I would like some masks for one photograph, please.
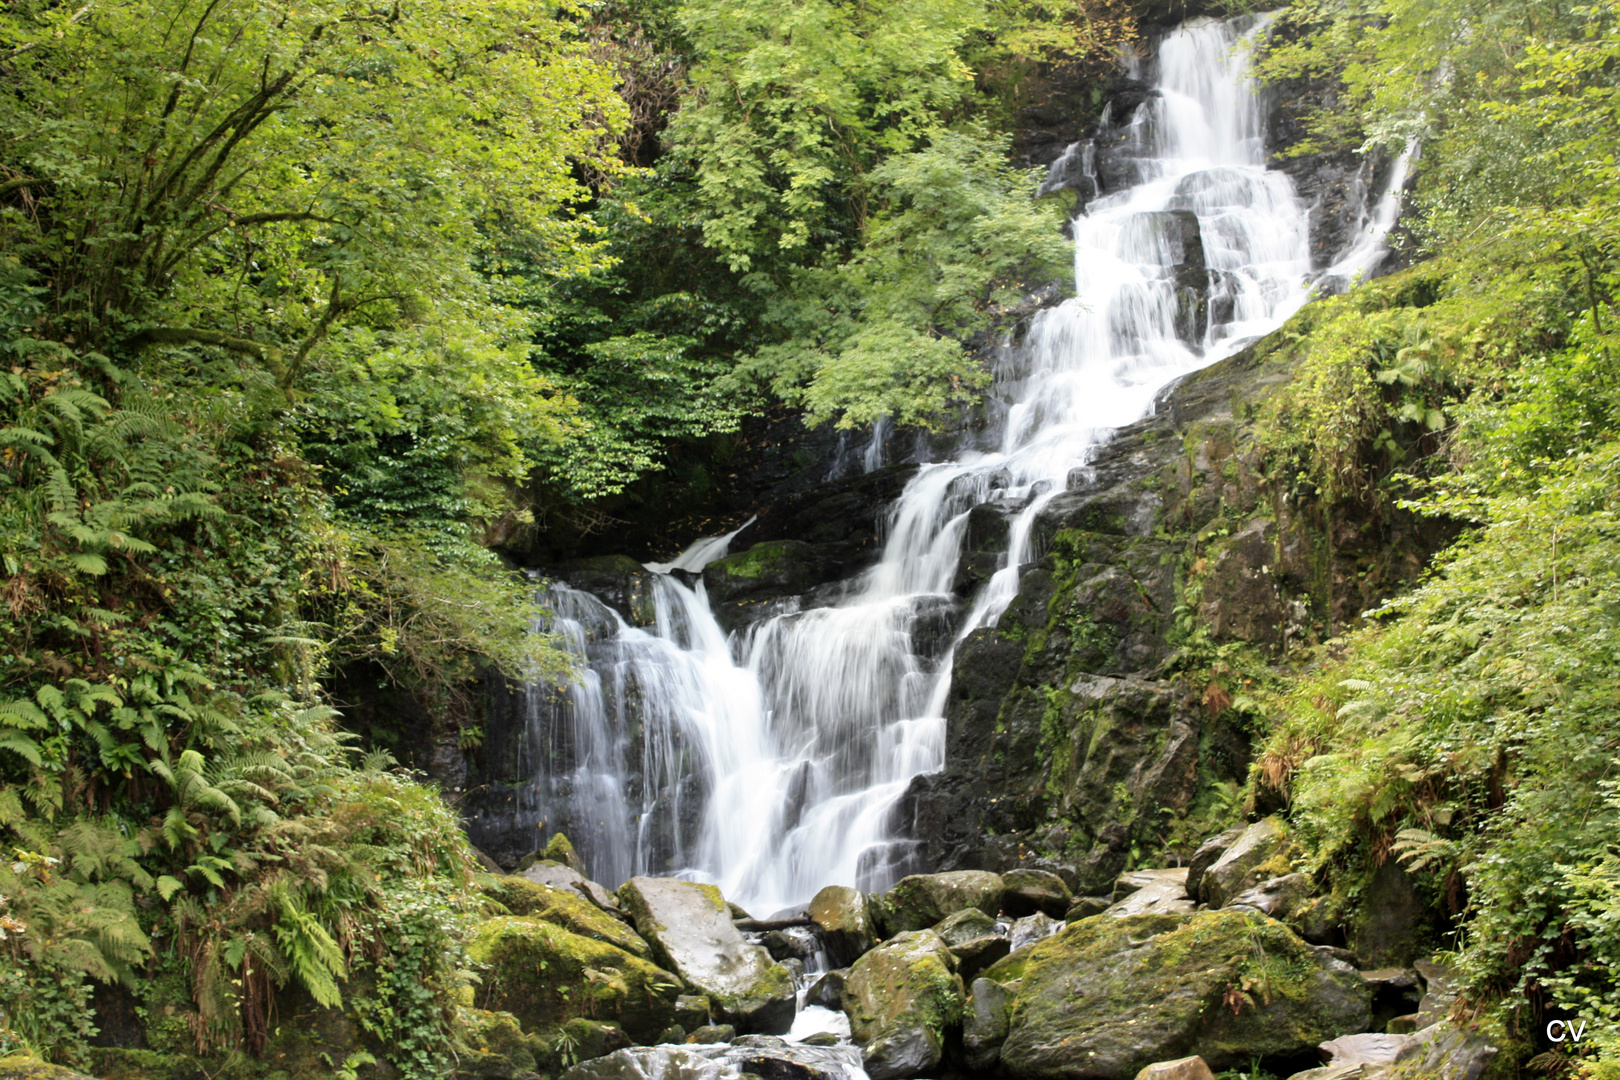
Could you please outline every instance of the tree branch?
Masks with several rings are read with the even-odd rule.
[[[243,338],[234,337],[220,332],[193,328],[169,327],[147,327],[123,342],[124,347],[137,348],[152,344],[178,344],[195,343],[211,345],[255,357],[279,380],[285,378],[287,370],[282,360],[282,354],[279,348]]]

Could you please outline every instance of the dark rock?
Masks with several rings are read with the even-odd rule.
[[[883,932],[890,936],[903,932],[930,928],[947,916],[970,907],[992,916],[1000,912],[1004,887],[1000,875],[983,871],[955,871],[939,874],[912,875],[903,879],[886,893],[870,898],[869,904]]]
[[[677,997],[675,1004],[675,1014],[676,1022],[682,1025],[690,1032],[709,1024],[711,1020],[709,1003],[707,997],[702,995],[682,995]]]
[[[964,1014],[963,1025],[963,1046],[965,1061],[969,1068],[981,1071],[991,1071],[999,1059],[1001,1043],[1005,1040],[1009,1027],[1009,1010],[1018,984],[1014,982],[1004,984],[981,978],[972,982],[972,993]]]
[[[1411,963],[1418,953],[1427,911],[1404,869],[1396,859],[1390,858],[1377,871],[1363,893],[1358,914],[1351,927],[1351,948],[1364,966],[1403,966]]]
[[[686,1037],[685,1042],[689,1044],[722,1044],[729,1043],[737,1037],[737,1030],[733,1024],[712,1024],[702,1026],[695,1029]]]
[[[807,992],[805,1001],[806,1005],[812,1005],[837,1010],[842,1009],[842,995],[849,968],[840,968],[821,974],[812,983]]]
[[[793,958],[803,961],[815,955],[819,947],[819,942],[814,934],[804,927],[794,927],[780,930],[772,930],[764,934],[762,943],[773,958],[782,961]]]
[[[757,1036],[745,1036],[730,1044],[691,1042],[681,1046],[634,1047],[575,1066],[562,1074],[561,1080],[737,1080],[750,1075],[761,1080],[860,1080],[860,1055],[853,1047],[813,1046]]]
[[[544,575],[590,593],[614,610],[631,625],[642,626],[651,625],[655,620],[653,593],[653,575],[643,565],[625,555],[602,555],[560,563],[544,568]]]
[[[1066,922],[1071,923],[1103,913],[1113,904],[1110,897],[1088,896],[1080,896],[1075,900],[1064,916]]]
[[[806,592],[818,585],[842,578],[845,567],[838,559],[836,550],[794,539],[783,539],[763,542],[710,563],[702,572],[704,585],[712,604],[717,606],[740,600],[755,600],[769,596],[785,596]]]
[[[1015,868],[1002,874],[1004,885],[1003,908],[1009,916],[1017,918],[1038,912],[1057,918],[1063,918],[1073,900],[1072,891],[1058,875],[1045,871],[1022,868]]]
[[[1205,871],[1222,857],[1225,852],[1243,833],[1243,828],[1231,828],[1204,840],[1189,859],[1186,883],[1187,894],[1195,899],[1200,898],[1201,882]]]
[[[1294,873],[1266,880],[1228,900],[1226,907],[1247,907],[1269,917],[1287,921],[1294,910],[1308,898],[1311,886],[1309,879],[1302,874]]]
[[[819,928],[829,951],[840,964],[851,963],[875,943],[877,936],[870,914],[866,897],[858,890],[845,886],[827,886],[819,891],[809,905],[809,914]]]
[[[1266,818],[1247,827],[1200,876],[1198,900],[1211,907],[1224,907],[1232,898],[1276,875],[1277,869],[1287,870],[1288,839],[1280,822],[1274,818]]]

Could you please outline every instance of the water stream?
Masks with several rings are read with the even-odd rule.
[[[908,868],[909,844],[891,830],[891,810],[913,776],[944,766],[944,709],[955,643],[978,626],[993,625],[1016,594],[1020,567],[1031,560],[1035,518],[1117,428],[1143,417],[1166,382],[1224,357],[1280,324],[1311,296],[1306,212],[1288,177],[1265,167],[1260,103],[1245,74],[1249,45],[1267,20],[1250,16],[1227,21],[1197,20],[1167,35],[1158,50],[1156,93],[1127,120],[1124,148],[1138,182],[1092,200],[1073,225],[1075,297],[1036,315],[1021,347],[1004,349],[991,393],[1007,406],[1002,444],[923,465],[890,511],[882,556],[830,606],[776,612],[727,637],[715,620],[701,584],[685,574],[726,553],[731,536],[701,540],[671,564],[652,566],[655,619],[648,629],[632,627],[594,596],[557,584],[548,588],[553,627],[585,663],[584,676],[562,697],[530,694],[530,732],[561,765],[537,785],[535,813],[568,826],[592,876],[612,886],[634,872],[678,873],[718,883],[727,897],[762,915],[802,901],[828,883],[882,889]],[[967,605],[951,594],[970,509],[995,501],[1011,518],[1007,561]],[[1330,272],[1344,280],[1373,265],[1393,218],[1389,197]],[[1188,260],[1200,245],[1204,267],[1189,277]],[[876,439],[864,465],[870,469],[884,452]]]

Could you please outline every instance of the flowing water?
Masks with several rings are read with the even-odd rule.
[[[776,612],[727,637],[712,615],[702,587],[685,574],[724,554],[731,536],[701,540],[673,563],[652,566],[654,619],[648,629],[632,628],[597,598],[561,585],[549,587],[552,625],[585,664],[583,677],[562,697],[530,693],[530,731],[558,766],[544,773],[531,810],[544,820],[565,821],[594,878],[613,886],[634,872],[679,873],[719,883],[725,895],[761,915],[807,899],[821,886],[838,883],[881,889],[908,868],[906,838],[893,835],[891,811],[913,776],[944,766],[944,707],[955,643],[978,626],[993,625],[1016,593],[1020,566],[1030,561],[1035,517],[1116,428],[1143,417],[1166,382],[1232,353],[1294,312],[1310,296],[1306,212],[1286,175],[1265,169],[1260,104],[1245,75],[1247,47],[1265,19],[1193,22],[1169,34],[1158,49],[1156,94],[1126,121],[1121,153],[1135,171],[1135,185],[1094,199],[1073,223],[1075,298],[1037,314],[1021,347],[1004,349],[992,394],[1007,408],[1001,444],[922,466],[889,512],[883,555],[830,606]],[[951,594],[970,509],[994,501],[1011,519],[1007,562],[967,605]],[[1378,218],[1331,269],[1345,279],[1374,263],[1393,213]],[[1189,253],[1202,246],[1204,268],[1188,275]],[[1089,150],[1064,167],[1092,168]]]

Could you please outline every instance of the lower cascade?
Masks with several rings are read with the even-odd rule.
[[[524,696],[533,780],[520,810],[545,832],[566,829],[592,878],[613,887],[638,874],[671,875],[718,885],[725,897],[760,915],[803,904],[824,885],[874,892],[922,869],[893,809],[914,777],[944,767],[945,706],[955,645],[976,628],[994,626],[1018,591],[1020,569],[1038,555],[1036,518],[1051,499],[1085,478],[1087,464],[1114,429],[1148,415],[1161,388],[1274,330],[1318,289],[1336,289],[1378,265],[1411,154],[1402,155],[1353,240],[1313,282],[1307,209],[1287,174],[1267,168],[1260,97],[1246,75],[1250,46],[1267,29],[1267,16],[1225,20],[1195,20],[1166,35],[1152,59],[1134,61],[1133,76],[1151,80],[1156,92],[1111,128],[1114,173],[1131,181],[1095,195],[1074,222],[1074,297],[1038,312],[1017,339],[996,350],[987,407],[995,436],[964,435],[949,460],[923,462],[886,514],[877,564],[806,599],[760,606],[752,620],[727,632],[716,619],[700,573],[746,531],[699,540],[672,563],[654,565],[639,627],[595,595],[555,581],[542,585],[547,624],[580,662],[580,677],[562,693],[534,686]],[[1004,561],[965,603],[953,591],[973,509],[987,506],[1006,519],[1010,541]],[[1094,192],[1096,148],[1073,147],[1052,170],[1087,172]],[[875,434],[863,465],[870,471],[889,450]]]

